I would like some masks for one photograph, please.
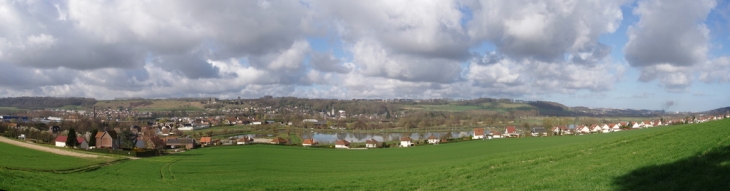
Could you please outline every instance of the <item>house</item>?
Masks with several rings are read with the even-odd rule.
[[[552,128],[551,129],[553,135],[558,135],[571,134],[571,132],[568,127],[564,125],[559,125],[561,126],[556,126]]]
[[[55,146],[60,147],[66,147],[66,142],[68,139],[68,137],[59,135],[55,140]],[[77,137],[77,146],[78,148],[87,149],[88,147],[88,142],[82,137]]]
[[[577,134],[578,133],[585,134],[587,133],[590,133],[590,130],[588,126],[582,125],[578,125],[580,126],[577,126],[575,130]]]
[[[505,133],[503,135],[507,137],[519,137],[519,135],[516,130],[516,127],[514,126],[507,126],[505,129]]]
[[[474,137],[473,135],[472,139],[484,139],[485,137],[485,128],[474,128]]]
[[[284,139],[280,137],[277,137],[273,139],[269,142],[272,144],[287,144],[287,141]]]
[[[610,131],[615,132],[620,131],[621,129],[621,124],[626,122],[620,122],[622,123],[614,124],[609,124]]]
[[[252,125],[260,125],[263,123],[259,121],[255,121],[250,123]]]
[[[375,141],[377,140],[370,138],[372,139],[366,140],[366,148],[377,148],[378,146],[378,141]]]
[[[349,149],[350,143],[348,141],[344,140],[336,140],[335,144],[335,148],[340,148]]]
[[[203,146],[207,146],[211,145],[212,141],[211,137],[201,137],[200,141],[199,141],[202,147]]]
[[[531,135],[534,136],[547,136],[547,132],[545,128],[543,127],[533,127],[531,131]]]
[[[631,124],[631,128],[635,129],[642,128],[643,126],[643,121],[642,123],[632,122],[631,121],[632,126]]]
[[[253,139],[249,137],[244,136],[240,138],[239,138],[236,143],[236,144],[240,145],[249,144],[253,141]]]
[[[643,121],[643,127],[645,128],[649,128],[654,126],[653,122],[651,121],[646,120],[648,121]]]
[[[170,147],[171,148],[183,148],[188,150],[191,149],[195,148],[195,140],[191,138],[168,138],[166,141],[165,145]]]
[[[160,150],[158,149],[164,149],[166,145],[164,140],[160,138],[155,136],[156,137],[152,137],[146,138],[144,140],[145,144],[143,148]]]
[[[490,140],[492,138],[503,138],[503,136],[501,132],[494,130],[490,132],[490,138],[489,136]]]
[[[428,143],[431,144],[439,144],[440,142],[440,141],[437,137],[432,134],[427,138]]]
[[[120,147],[120,141],[118,137],[117,132],[113,130],[110,130],[102,132],[98,132],[96,136],[95,135],[96,141],[96,148],[111,148],[115,149]]]
[[[302,146],[306,147],[309,146],[317,145],[319,143],[315,140],[310,138],[311,139],[306,139],[302,142]]]
[[[66,146],[67,136],[62,136],[60,135],[56,137],[55,142],[55,146],[60,147],[64,147]]]
[[[611,129],[608,124],[604,124],[599,126],[601,130],[602,133],[608,133],[612,132]]]
[[[84,137],[77,137],[77,141],[78,143],[77,148],[84,149],[89,149],[89,143],[87,141]]]
[[[408,147],[413,146],[412,141],[409,136],[408,138],[405,136],[400,138],[400,147]]]
[[[596,124],[591,124],[593,125],[590,125],[589,129],[591,133],[596,133],[601,132],[601,130],[600,126]]]

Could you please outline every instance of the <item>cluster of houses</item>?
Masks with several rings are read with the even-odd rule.
[[[650,120],[602,124],[580,125],[564,125],[554,126],[550,128],[551,135],[591,134],[594,133],[605,133],[618,132],[624,129],[639,129],[670,125],[674,124],[697,123],[701,123],[709,121],[718,120],[730,117],[728,116],[720,115],[716,116],[698,117],[692,120],[680,119],[676,119],[664,121],[660,120]],[[476,128],[473,130],[474,134],[472,138],[477,139],[507,138],[524,136],[523,134],[518,132],[518,129],[514,126],[506,126],[503,131],[497,130],[486,131],[489,129],[496,129],[494,128]],[[535,136],[548,136],[549,133],[545,127],[532,127],[528,135]]]

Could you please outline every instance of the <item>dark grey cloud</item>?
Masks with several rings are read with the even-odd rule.
[[[321,52],[313,52],[311,56],[310,64],[316,69],[324,72],[347,73],[351,70],[342,65],[342,61],[339,59],[334,57],[334,55],[330,52],[325,53]]]

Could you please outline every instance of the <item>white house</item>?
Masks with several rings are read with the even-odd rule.
[[[408,137],[405,136],[400,138],[400,147],[408,147],[413,146],[412,141],[409,137]]]
[[[237,146],[238,145],[242,145],[249,144],[253,141],[253,139],[249,137],[244,136],[240,138],[236,141]]]
[[[589,128],[591,133],[596,133],[601,131],[601,129],[598,125],[594,124],[592,124]]]
[[[490,132],[490,138],[489,136],[490,140],[492,138],[503,138],[503,136],[501,132],[493,130],[493,131]]]
[[[377,148],[378,141],[375,141],[377,140],[370,138],[372,139],[366,140],[366,148]]]
[[[428,143],[431,144],[439,144],[440,142],[440,141],[437,137],[432,134],[427,138]]]
[[[636,122],[632,122],[632,126],[631,127],[635,129],[642,128],[643,126],[643,122],[638,123]]]
[[[599,127],[601,127],[601,131],[604,133],[608,133],[611,132],[611,129],[608,124],[604,124]]]
[[[57,136],[57,138],[55,140],[55,146],[60,147],[64,147],[66,146],[67,136]]]
[[[344,140],[337,140],[335,143],[335,148],[348,149],[350,148],[350,143],[348,141]]]
[[[316,140],[312,139],[306,139],[302,142],[302,146],[306,147],[316,145],[319,143]]]
[[[255,121],[250,123],[252,124],[250,125],[260,125],[263,123],[260,121]]]
[[[576,127],[576,132],[579,133],[584,133],[582,134],[590,133],[590,130],[588,126],[582,125],[580,125]]]
[[[618,124],[609,124],[609,126],[611,130],[611,131],[616,132],[621,130],[621,124],[622,124],[626,122],[622,122]]]
[[[484,139],[485,137],[485,128],[474,128],[474,137],[473,135],[472,139]]]

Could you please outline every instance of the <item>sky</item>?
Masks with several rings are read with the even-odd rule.
[[[698,0],[562,0],[550,1],[516,0],[465,0],[401,1],[397,0],[329,1],[306,0],[294,1],[200,1],[196,0],[76,1],[0,0],[0,97],[36,96],[90,97],[102,100],[133,97],[154,98],[207,97],[228,98],[257,98],[265,95],[344,99],[426,99],[437,98],[470,99],[485,97],[552,101],[571,106],[687,111],[701,111],[730,106],[730,3],[726,1]]]

